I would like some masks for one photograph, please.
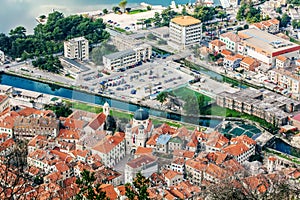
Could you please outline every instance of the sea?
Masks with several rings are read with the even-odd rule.
[[[9,33],[10,30],[18,26],[24,26],[28,33],[33,33],[33,29],[37,24],[35,18],[39,16],[44,14],[46,15],[54,10],[62,12],[66,15],[89,11],[101,10],[105,8],[110,10],[113,6],[117,6],[121,0],[0,0],[0,33]],[[152,5],[156,5],[169,6],[172,0],[128,0],[128,4],[127,7],[138,7],[142,2],[147,3]],[[195,0],[175,0],[175,4],[179,4],[194,3]]]

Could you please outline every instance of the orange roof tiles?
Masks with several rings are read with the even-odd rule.
[[[241,62],[241,64],[244,64],[249,66],[254,64],[256,61],[256,60],[250,57],[245,57]]]
[[[145,164],[146,165],[150,163],[152,163],[156,162],[157,158],[156,160],[156,157],[149,155],[145,154],[147,155],[143,155],[139,157],[128,162],[128,163],[126,164],[132,168],[138,168]]]
[[[165,177],[166,178],[170,180],[171,180],[177,176],[179,175],[183,175],[181,173],[171,170],[167,170],[163,172],[163,173]]]
[[[139,146],[136,151],[135,154],[135,155],[146,154],[152,154],[153,149],[151,148],[143,147]]]
[[[27,117],[34,114],[41,115],[42,113],[42,111],[34,108],[27,107],[18,112],[18,114],[22,116]]]
[[[79,132],[75,130],[64,129],[60,129],[59,133],[57,137],[61,139],[72,139],[79,140],[80,136],[79,137]]]
[[[28,144],[28,146],[30,146],[35,147],[37,143],[37,141],[42,140],[46,141],[47,139],[47,137],[45,136],[39,135],[37,135],[31,139]]]
[[[226,45],[225,43],[217,39],[213,40],[209,43],[215,46],[220,47]]]
[[[250,138],[246,135],[240,135],[242,136],[238,136],[236,137],[231,139],[231,143],[243,143],[247,145],[256,145],[256,141],[251,138]]]
[[[181,26],[188,26],[201,23],[201,21],[193,17],[189,16],[180,16],[176,17],[172,19],[171,18],[171,22],[175,23]]]
[[[124,138],[120,137],[113,135],[115,136],[112,136],[108,135],[99,142],[91,149],[93,149],[97,151],[101,152],[105,154],[109,153],[112,150],[123,141],[124,141]]]
[[[276,59],[281,60],[279,61],[284,62],[288,60],[288,58],[284,56],[280,55],[279,56],[278,55]]]
[[[237,143],[239,144],[232,144],[224,148],[223,147],[223,151],[229,154],[234,156],[238,156],[241,155],[249,150],[249,149],[246,145],[242,143]]]
[[[224,56],[232,55],[233,53],[231,51],[224,49],[221,51],[221,54]]]
[[[159,134],[156,134],[152,135],[146,143],[148,145],[156,145],[157,138],[159,137]]]
[[[235,42],[240,42],[241,40],[241,38],[236,34],[232,32],[229,32],[221,34],[221,37],[226,38],[227,38],[232,41]]]
[[[55,165],[55,166],[59,173],[60,172],[65,172],[71,169],[63,162],[60,162]]]
[[[7,140],[2,143],[1,143],[0,147],[0,151],[6,150],[6,149],[15,145],[14,139],[12,138],[11,138]]]
[[[102,184],[100,187],[101,191],[105,192],[106,193],[106,197],[107,197],[111,200],[116,200],[118,196],[115,190],[114,191],[114,186],[110,184]]]
[[[104,113],[100,113],[87,125],[90,127],[94,130],[96,130],[101,126],[103,125],[106,119],[106,115]]]

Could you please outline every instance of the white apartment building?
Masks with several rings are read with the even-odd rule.
[[[289,92],[293,93],[294,94],[299,94],[300,92],[300,77],[296,71],[294,72],[287,70],[286,70],[282,68],[277,68],[279,69],[273,69],[269,71],[269,79],[277,84],[282,87],[289,90]]]
[[[281,55],[291,59],[292,60],[299,57],[300,46],[287,40],[281,38],[277,36],[264,31],[252,28],[253,29],[248,29],[238,32],[239,37],[242,39],[238,47],[238,52],[244,55],[249,56],[258,60],[270,66],[274,66],[276,57]]]
[[[199,43],[202,37],[202,25],[201,21],[190,16],[180,16],[172,19],[169,26],[169,37],[170,35],[169,45],[174,46],[172,47],[179,48],[177,47],[184,49],[188,46],[192,45],[197,44]]]
[[[226,32],[228,33],[221,34],[220,37],[220,41],[226,44],[226,49],[229,50],[233,52],[237,52],[238,49],[238,45],[241,40],[241,38],[236,34],[232,32]]]
[[[111,167],[115,165],[122,159],[125,157],[125,140],[123,136],[114,134],[114,136],[108,135],[98,143],[92,148],[92,153],[100,156],[101,158],[102,163],[107,166]]]
[[[137,64],[142,61],[145,61],[151,57],[152,53],[152,48],[150,45],[144,44],[139,46],[132,49],[129,49],[122,51],[103,56],[103,63],[105,68],[109,70],[117,70],[124,67],[133,66]]]
[[[83,37],[76,37],[78,38],[73,38],[69,40],[64,42],[64,55],[66,58],[73,59],[84,60],[88,60],[89,58],[89,44],[88,40]]]

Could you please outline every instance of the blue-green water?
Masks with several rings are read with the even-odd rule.
[[[120,0],[0,0],[0,32],[8,33],[11,29],[21,25],[27,28],[28,32],[31,33],[36,24],[35,17],[51,12],[54,9],[62,12],[68,15],[72,13],[75,13],[87,11],[92,11],[106,8],[110,10],[113,6],[117,6]],[[144,2],[153,5],[159,5],[168,6],[171,4],[171,0],[128,0],[128,7],[132,7],[139,6],[141,2]],[[185,4],[190,2],[194,4],[194,0],[174,0],[178,4]]]

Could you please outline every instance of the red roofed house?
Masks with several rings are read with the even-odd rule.
[[[288,58],[284,56],[280,55],[278,56],[277,56],[275,61],[276,63],[276,67],[278,68],[282,68],[289,67],[290,63]]]
[[[228,69],[230,70],[234,70],[240,66],[240,62],[242,61],[242,58],[235,56],[227,55],[229,56],[225,56],[223,62],[223,66]]]
[[[91,149],[93,154],[96,154],[100,156],[103,164],[111,167],[117,164],[121,159],[125,157],[125,139],[121,135],[116,133],[114,136],[108,135],[99,142]]]
[[[224,33],[220,35],[220,40],[224,43],[226,44],[226,49],[231,51],[233,52],[237,52],[239,42],[241,41],[241,38],[236,34],[232,32],[226,32],[228,33]]]
[[[86,132],[91,133],[92,133],[98,130],[103,130],[104,128],[105,123],[106,119],[107,116],[103,113],[99,113],[84,129]]]
[[[217,39],[215,40],[214,40],[210,42],[209,43],[209,47],[210,51],[214,52],[212,53],[216,52],[220,53],[222,50],[226,48],[226,44],[223,42]]]
[[[101,191],[105,192],[106,197],[110,199],[111,200],[116,200],[118,199],[118,195],[114,189],[114,186],[110,184],[102,184],[100,187]]]
[[[250,28],[254,28],[274,34],[279,32],[279,27],[280,21],[275,18],[273,19],[272,19],[256,23],[251,24],[249,27]]]
[[[175,185],[179,183],[183,180],[183,174],[172,170],[166,170],[162,172],[162,173],[164,177],[168,187],[173,186],[171,185]]]
[[[203,141],[201,142],[201,146],[203,146],[205,150],[205,151],[210,152],[221,151],[221,149],[228,145],[229,141],[224,135],[216,131],[209,134],[208,135],[207,141]]]
[[[243,163],[248,160],[250,156],[255,154],[255,152],[244,144],[242,143],[238,143],[236,144],[232,144],[224,148],[223,149],[224,152],[230,154],[228,155],[232,155],[239,163]]]
[[[70,144],[70,142],[74,143],[78,141],[80,137],[79,136],[79,131],[75,130],[64,129],[60,129],[59,133],[57,137],[58,140],[61,141],[69,142]]]
[[[261,64],[258,61],[253,58],[249,57],[245,57],[240,63],[240,67],[248,71],[253,71]]]
[[[15,146],[15,143],[13,139],[11,138],[5,141],[0,144],[0,155],[2,156],[6,156],[10,155],[13,151]]]
[[[144,147],[138,147],[135,153],[135,158],[136,158],[142,155],[147,155],[145,154],[149,155],[152,155],[153,151],[153,149],[152,148]]]

